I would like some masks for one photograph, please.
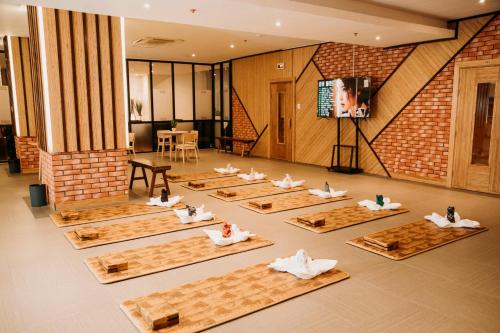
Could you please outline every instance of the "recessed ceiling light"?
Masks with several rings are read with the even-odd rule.
[[[275,24],[276,27],[280,27],[281,26],[281,22],[280,21],[276,21]]]
[[[234,44],[230,44],[229,47],[231,48],[235,48],[235,45]]]
[[[484,4],[485,2],[485,0],[479,0],[480,5],[481,4]]]
[[[152,6],[148,3],[144,3],[143,6],[145,9],[148,9]]]
[[[197,55],[194,53],[192,53],[191,56],[194,57]]]
[[[380,36],[376,36],[375,38],[376,40],[380,40],[382,38]]]
[[[261,38],[262,36],[262,34],[257,34],[255,35],[257,38]]]

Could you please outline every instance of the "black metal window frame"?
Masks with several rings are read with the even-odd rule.
[[[128,130],[131,131],[133,124],[151,124],[151,133],[152,151],[154,151],[156,144],[156,134],[154,129],[156,124],[167,124],[171,121],[155,121],[154,116],[155,112],[154,108],[153,89],[153,72],[152,68],[154,63],[171,64],[172,105],[172,117],[179,122],[186,123],[207,122],[211,123],[210,147],[215,147],[215,137],[225,135],[224,126],[225,121],[232,128],[232,60],[216,63],[208,63],[192,62],[172,61],[152,60],[146,59],[126,58],[126,69],[128,108],[129,121],[128,124]],[[130,62],[141,62],[149,64],[149,90],[151,121],[131,121],[131,114],[130,86],[129,73],[129,66]],[[175,86],[175,64],[180,64],[191,65],[192,82],[193,116],[192,120],[176,119]],[[212,97],[211,109],[212,119],[196,119],[196,96],[195,67],[196,66],[210,66],[212,75],[211,74],[212,86],[211,91]],[[224,121],[224,77],[223,72],[224,68],[224,64],[228,64],[229,72],[228,86],[229,92],[229,120]],[[220,89],[219,93],[220,103],[220,120],[215,119],[215,101],[216,97],[215,90],[215,70],[219,65],[220,81]],[[215,125],[217,121],[220,121],[220,133],[215,133]]]

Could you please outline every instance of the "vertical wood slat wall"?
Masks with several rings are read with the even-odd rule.
[[[36,14],[36,8],[32,6],[28,6],[28,24],[30,37],[29,42],[31,66],[32,87],[33,91],[34,109],[36,132],[37,139],[39,148],[45,151],[47,150],[47,145],[45,125],[44,110],[43,88],[42,87],[40,55],[39,36],[37,26],[38,28],[38,20]]]
[[[36,136],[36,131],[34,105],[32,87],[32,79],[30,57],[29,39],[26,37],[19,37],[11,36],[9,45],[6,46],[11,50],[13,67],[10,74],[10,76],[15,78],[15,90],[17,103],[19,132],[16,136]]]
[[[122,51],[120,18],[102,15],[98,15],[46,8],[42,8],[48,82],[52,144],[52,152],[65,152],[110,149],[122,149],[126,147],[123,84]],[[37,7],[29,6],[30,29],[35,28]]]

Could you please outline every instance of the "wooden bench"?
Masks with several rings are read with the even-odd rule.
[[[153,196],[154,187],[165,187],[169,195],[170,193],[166,172],[166,171],[171,169],[171,166],[166,161],[160,160],[152,160],[140,158],[141,159],[133,159],[128,162],[133,166],[129,188],[132,189],[134,180],[138,180],[143,179],[145,183],[146,187],[148,187],[148,183],[145,171],[146,168],[152,171],[152,176],[151,185],[149,189],[149,197]],[[164,184],[155,184],[157,174],[161,174],[163,177]],[[140,167],[142,170],[142,177],[135,177],[135,172],[137,167]]]
[[[238,142],[242,144],[242,150],[241,154],[242,158],[245,154],[249,155],[251,147],[256,141],[255,139],[245,138],[238,138],[226,136],[216,136],[216,140],[220,141],[219,142],[217,150],[217,152],[220,152],[223,148],[226,153],[227,151],[227,142]]]

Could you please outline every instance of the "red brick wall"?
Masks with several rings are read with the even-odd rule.
[[[128,160],[126,150],[122,149],[118,150],[106,150],[51,154],[41,151],[43,172],[42,173],[42,181],[48,186],[49,201],[54,204],[69,201],[75,201],[87,199],[96,199],[100,198],[124,195],[128,194],[127,169],[128,171],[127,160]]]
[[[258,135],[253,126],[243,106],[236,93],[233,88],[232,99],[232,123],[233,137],[238,138],[247,138],[256,139]],[[241,154],[242,144],[234,141],[233,146],[233,151]]]
[[[368,76],[372,78],[372,91],[378,88],[411,51],[414,47],[410,46],[387,49],[357,45],[355,46],[354,67],[354,76],[353,73],[353,45],[341,43],[328,43],[321,45],[313,60],[317,65],[323,75],[327,78],[335,78],[355,76]]]
[[[39,167],[39,153],[37,145],[37,141],[36,137],[32,137],[24,136],[21,137],[15,136],[15,140],[16,154],[17,158],[20,159],[21,172],[37,172]]]
[[[447,176],[450,131],[454,70],[455,62],[492,59],[500,57],[500,19],[497,17],[456,56],[417,96],[384,131],[373,144],[375,150],[390,173],[434,180],[443,182]]]

